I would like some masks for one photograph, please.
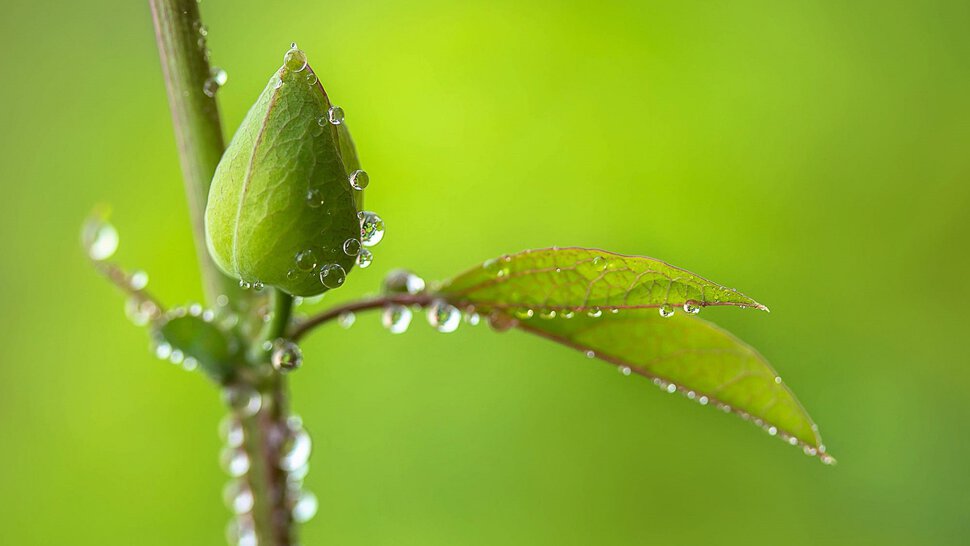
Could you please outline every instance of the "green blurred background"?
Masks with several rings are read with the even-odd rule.
[[[657,257],[735,287],[772,306],[772,314],[712,309],[702,313],[764,351],[814,417],[839,466],[828,468],[740,420],[687,402],[555,345],[517,333],[498,335],[481,326],[442,336],[417,319],[408,335],[391,336],[368,314],[349,331],[327,326],[304,345],[308,363],[293,378],[294,402],[316,440],[308,486],[320,496],[320,512],[304,529],[303,545],[687,544],[965,544],[970,527],[967,387],[970,377],[965,315],[970,217],[970,3],[954,2],[592,2],[277,2],[205,0],[201,6],[215,63],[230,73],[219,100],[230,135],[293,40],[305,49],[334,101],[345,108],[371,182],[367,202],[390,226],[373,265],[315,308],[374,290],[389,267],[408,265],[430,279],[442,278],[502,252],[555,245],[582,245]],[[221,545],[228,513],[222,505],[216,424],[224,412],[210,383],[150,357],[146,335],[123,318],[123,298],[93,272],[78,245],[78,226],[95,203],[109,202],[122,237],[118,260],[150,272],[152,290],[172,305],[200,298],[187,213],[147,2],[5,0],[0,18],[0,204],[0,296],[0,543],[23,545]]]

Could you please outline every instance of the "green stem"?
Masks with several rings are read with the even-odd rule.
[[[236,281],[221,272],[208,254],[205,241],[204,214],[211,180],[225,147],[217,105],[214,97],[207,96],[203,89],[210,72],[205,38],[199,31],[202,26],[197,0],[149,0],[174,129],[188,202],[197,256],[200,267],[206,304],[214,309],[220,295],[225,295],[240,310],[249,298],[239,287]]]

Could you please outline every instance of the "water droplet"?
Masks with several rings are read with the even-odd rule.
[[[208,30],[207,26],[203,24],[199,24],[198,28],[197,29],[198,33],[205,38],[208,34]]]
[[[292,516],[294,521],[298,523],[305,523],[314,517],[318,509],[318,499],[312,492],[304,491],[300,495],[292,510]]]
[[[671,383],[666,386],[666,390],[667,392],[672,394],[676,392],[677,388],[676,384],[672,383]]]
[[[472,326],[477,326],[480,322],[480,315],[476,312],[472,311],[464,314],[463,316],[464,322]]]
[[[364,190],[369,184],[369,175],[363,170],[357,169],[350,175],[349,180],[350,184],[354,190]]]
[[[690,315],[697,315],[700,311],[700,306],[694,302],[688,301],[683,304],[683,308],[684,312]]]
[[[312,447],[312,443],[309,435],[303,427],[301,418],[295,417],[290,417],[287,422],[288,433],[282,449],[283,455],[280,460],[280,469],[287,471],[291,471],[296,470],[305,465],[309,459]]]
[[[331,124],[338,125],[342,124],[345,118],[345,114],[343,109],[338,106],[331,106],[328,111],[327,117],[327,121]]]
[[[575,314],[573,310],[568,309],[564,309],[559,311],[559,314],[560,318],[567,319],[572,319]]]
[[[239,282],[240,289],[241,288],[245,290],[250,289],[253,285],[249,282],[241,279]]]
[[[592,318],[598,318],[602,316],[602,310],[598,307],[594,307],[587,311],[587,315]]]
[[[259,280],[255,280],[252,284],[252,288],[257,292],[262,290],[265,286],[263,282]]]
[[[385,223],[378,215],[370,211],[363,211],[358,214],[361,224],[361,241],[364,247],[371,247],[377,245],[383,238],[385,231]]]
[[[187,357],[183,360],[182,367],[186,371],[195,371],[198,367],[198,362],[195,358],[191,357]]]
[[[317,267],[318,261],[315,252],[311,249],[307,249],[297,253],[295,257],[295,262],[298,269],[305,272],[311,271]]]
[[[274,87],[275,89],[279,89],[283,86],[283,82],[282,78],[278,77],[275,80]]]
[[[627,366],[620,366],[618,369],[621,374],[625,376],[630,376],[632,372],[631,368]]]
[[[548,320],[557,317],[557,310],[547,308],[540,310],[539,314],[540,318]]]
[[[350,238],[343,243],[343,250],[346,255],[351,256],[356,256],[360,253],[361,247],[360,241],[358,239]]]
[[[387,293],[401,293],[416,294],[425,290],[425,281],[420,277],[408,270],[404,269],[394,269],[387,273],[383,282],[383,290]]]
[[[129,320],[137,326],[145,326],[154,318],[158,316],[160,312],[157,305],[151,301],[147,300],[142,300],[135,297],[131,297],[126,301],[125,308],[125,313]]]
[[[247,453],[241,449],[226,447],[220,453],[220,466],[227,474],[233,477],[239,477],[247,473],[251,465]]]
[[[223,396],[225,403],[238,412],[241,417],[249,417],[254,415],[260,410],[262,403],[262,399],[259,393],[254,389],[244,386],[228,386],[223,391]]]
[[[230,521],[226,529],[226,535],[227,543],[231,546],[258,546],[258,539],[252,519],[248,518],[240,518]]]
[[[245,433],[241,423],[234,415],[230,414],[224,417],[220,422],[219,427],[219,434],[226,445],[233,448],[242,446],[245,438]]]
[[[534,311],[530,308],[525,307],[523,308],[519,308],[514,311],[515,317],[519,319],[526,320],[531,319],[534,315]]]
[[[427,311],[427,317],[429,324],[440,332],[445,333],[449,333],[455,331],[458,327],[461,321],[461,313],[457,308],[442,300],[435,300],[429,307]]]
[[[172,351],[172,347],[169,343],[163,342],[158,344],[155,348],[155,356],[159,359],[164,360],[168,360]]]
[[[356,319],[356,315],[351,311],[344,311],[338,315],[338,323],[341,327],[345,329],[349,329],[355,323]]]
[[[177,349],[173,349],[169,357],[169,362],[177,365],[182,363],[184,359],[184,354],[181,350]]]
[[[148,275],[144,271],[138,270],[131,274],[128,280],[130,287],[134,290],[143,290],[147,286],[149,279]]]
[[[318,78],[317,77],[313,72],[309,72],[306,76],[306,80],[308,84],[308,85],[312,86],[316,84],[318,82]]]
[[[709,401],[708,397],[703,395],[698,398],[698,402],[702,405],[707,405]]]
[[[777,384],[781,384],[782,383],[782,379],[780,376],[776,376],[773,381]]]
[[[356,263],[361,269],[365,269],[371,265],[373,261],[373,254],[370,250],[366,249],[361,249],[359,254],[357,256]]]
[[[590,359],[595,358],[596,354],[593,350],[588,350],[585,352],[585,356]]]
[[[307,58],[305,53],[301,50],[297,48],[295,43],[293,43],[290,50],[288,50],[284,56],[284,67],[288,70],[294,72],[299,72],[305,69],[307,65]]]
[[[767,429],[768,434],[772,436],[775,436],[777,433],[777,428],[773,426],[769,426]]]
[[[302,351],[298,345],[292,341],[280,338],[274,341],[272,349],[271,362],[274,368],[280,371],[285,372],[294,370],[298,368],[302,365],[303,357]]]
[[[382,315],[382,325],[389,331],[394,334],[400,334],[406,332],[412,320],[412,312],[408,307],[400,305],[391,305],[384,308]]]
[[[488,315],[489,326],[496,332],[505,332],[515,326],[516,322],[513,318],[503,313],[495,311]]]
[[[320,280],[327,288],[334,289],[342,286],[346,278],[346,273],[342,266],[338,264],[329,264],[322,267],[319,274]]]
[[[103,261],[113,256],[117,249],[119,244],[119,236],[117,231],[114,226],[102,218],[93,218],[84,223],[82,230],[82,240],[90,258],[97,261]]]
[[[254,498],[253,491],[244,480],[234,479],[227,483],[223,491],[223,499],[227,507],[236,514],[245,514],[252,510],[254,503]]]
[[[675,312],[672,306],[666,304],[659,307],[659,312],[660,316],[664,318],[668,318],[673,316]]]
[[[222,68],[218,67],[212,67],[210,70],[210,77],[219,87],[223,86],[227,83],[228,79],[228,75],[227,71]]]

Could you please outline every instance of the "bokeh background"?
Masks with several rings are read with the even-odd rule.
[[[961,1],[681,2],[406,1],[364,2],[205,0],[201,6],[215,63],[229,70],[229,81],[218,97],[230,135],[292,41],[299,42],[336,103],[344,106],[371,182],[367,206],[383,215],[389,230],[372,266],[316,307],[373,291],[391,266],[410,266],[429,279],[446,277],[491,256],[536,246],[581,245],[658,257],[744,291],[771,306],[773,313],[709,309],[702,313],[764,351],[815,418],[839,466],[827,467],[736,418],[681,400],[565,349],[515,332],[498,335],[481,326],[442,336],[417,319],[406,336],[388,335],[375,315],[361,315],[352,329],[323,328],[304,345],[308,363],[293,378],[294,403],[316,440],[308,486],[320,496],[320,512],[302,533],[305,545],[965,544],[970,530],[967,318],[970,185],[970,4]],[[207,380],[150,357],[146,334],[124,319],[123,298],[91,271],[78,244],[78,226],[95,203],[111,203],[122,238],[118,260],[149,272],[152,289],[169,304],[198,300],[200,293],[171,125],[146,2],[5,0],[0,19],[0,297],[0,543],[24,545],[210,545],[222,543],[228,512],[222,505],[216,426],[224,410]]]

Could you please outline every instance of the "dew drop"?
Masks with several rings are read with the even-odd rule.
[[[371,265],[373,261],[373,254],[370,250],[366,249],[361,249],[356,259],[356,263],[361,269],[365,269]]]
[[[702,405],[707,405],[709,401],[708,397],[703,395],[698,398],[698,402]]]
[[[568,309],[564,309],[559,311],[559,314],[560,318],[567,319],[572,319],[575,314],[573,310]]]
[[[87,221],[83,227],[82,232],[82,239],[86,249],[90,258],[97,261],[103,261],[113,256],[117,249],[119,244],[119,236],[117,231],[113,225],[101,218],[95,218]]]
[[[515,326],[516,322],[513,318],[503,313],[495,311],[488,315],[489,326],[496,332],[505,332]]]
[[[672,383],[671,383],[666,386],[666,390],[667,392],[672,394],[676,392],[677,388],[676,384]]]
[[[212,67],[210,70],[210,76],[217,85],[221,87],[226,84],[228,79],[228,75],[227,71],[222,68],[218,67]]]
[[[683,304],[683,308],[684,312],[690,315],[697,315],[700,311],[700,306],[694,302],[688,301]]]
[[[377,245],[383,238],[385,231],[385,223],[378,215],[370,211],[364,211],[357,214],[361,224],[361,243],[366,247],[371,247]]]
[[[227,446],[235,448],[242,446],[245,438],[245,432],[239,420],[234,416],[230,414],[225,416],[219,424],[219,435]]]
[[[302,422],[298,417],[289,417],[287,424],[288,432],[287,437],[282,448],[283,455],[280,460],[280,469],[287,471],[293,471],[298,469],[305,465],[309,459],[312,447],[312,443],[309,435],[303,427]]]
[[[780,376],[776,376],[773,381],[777,384],[781,384],[782,383],[782,379]]]
[[[312,86],[316,84],[318,82],[318,78],[317,77],[313,72],[309,72],[306,76],[306,80],[308,84],[308,85]]]
[[[250,461],[248,456],[244,450],[237,448],[227,448],[222,449],[220,456],[220,466],[227,474],[233,477],[238,477],[247,473],[250,467]]]
[[[526,320],[531,319],[534,315],[534,311],[530,308],[525,307],[523,308],[519,308],[514,311],[515,317],[519,319]]]
[[[320,188],[310,188],[307,193],[307,199],[308,205],[312,208],[318,208],[325,203],[325,196]]]
[[[228,482],[223,491],[223,499],[227,507],[235,514],[245,514],[250,512],[254,505],[254,498],[253,491],[245,481],[237,479]]]
[[[260,410],[262,403],[262,399],[259,393],[254,389],[244,386],[228,386],[223,391],[223,396],[225,403],[235,410],[241,417],[250,417],[256,414]]]
[[[284,372],[295,370],[302,365],[303,357],[302,351],[298,345],[292,341],[280,338],[273,342],[271,358],[271,363],[276,370]]]
[[[618,368],[620,373],[625,376],[630,376],[632,372],[631,368],[627,366],[621,366]]]
[[[359,239],[350,238],[345,240],[343,244],[343,250],[346,255],[351,256],[356,256],[360,253],[361,249],[361,245]]]
[[[344,311],[338,315],[337,321],[340,326],[345,329],[352,327],[356,320],[356,315],[351,311]]]
[[[592,318],[598,318],[602,316],[602,310],[598,307],[594,307],[587,311],[587,316],[591,317]]]
[[[284,67],[288,70],[294,72],[299,72],[305,69],[307,65],[307,59],[306,55],[302,50],[298,49],[294,42],[284,56]]]
[[[772,436],[775,436],[777,433],[777,428],[773,426],[769,426],[767,429],[768,434]]]
[[[134,290],[138,291],[143,290],[147,286],[149,279],[148,275],[143,271],[138,270],[131,274],[128,281],[130,287]]]
[[[596,355],[594,351],[592,350],[588,350],[585,352],[585,356],[590,359],[595,358]]]
[[[316,515],[318,508],[318,499],[311,491],[303,491],[292,509],[292,516],[294,521],[298,523],[304,523],[310,520]]]
[[[184,354],[181,350],[177,349],[173,349],[169,356],[169,362],[177,365],[182,363],[184,359]]]
[[[557,315],[557,311],[553,309],[542,309],[539,313],[540,318],[548,320],[555,318]]]
[[[476,326],[480,323],[481,317],[477,312],[471,311],[473,312],[468,312],[463,315],[464,322],[472,326]]]
[[[278,77],[275,80],[274,87],[275,89],[279,89],[283,86],[283,82],[282,78]]]
[[[255,280],[252,284],[252,288],[257,292],[262,290],[265,286],[263,282],[259,280]]]
[[[169,343],[163,342],[158,344],[155,348],[155,356],[159,359],[164,360],[168,360],[172,352],[172,347]]]
[[[249,282],[241,279],[239,282],[240,289],[241,288],[245,290],[250,289],[253,285]]]
[[[358,169],[353,171],[349,177],[349,181],[352,188],[359,191],[364,190],[369,184],[369,176],[364,170]]]
[[[412,312],[408,307],[400,305],[391,305],[385,307],[382,313],[382,325],[390,332],[394,334],[400,334],[406,332],[412,320]]]
[[[333,264],[329,264],[322,267],[319,274],[320,280],[327,288],[333,289],[341,287],[346,279],[346,273],[343,267],[335,263]]]
[[[142,300],[135,297],[131,297],[126,301],[125,308],[125,313],[128,319],[136,326],[145,326],[154,318],[159,315],[159,310],[156,304],[147,300]]]
[[[675,312],[672,306],[666,304],[659,307],[659,312],[660,316],[664,318],[668,318],[673,316]]]
[[[342,124],[345,118],[345,114],[343,109],[338,106],[331,106],[328,111],[327,116],[327,122],[334,125],[338,125]]]
[[[454,332],[458,327],[461,321],[461,312],[455,307],[442,300],[437,300],[429,306],[427,313],[427,319],[430,325],[440,332],[445,333]]]

